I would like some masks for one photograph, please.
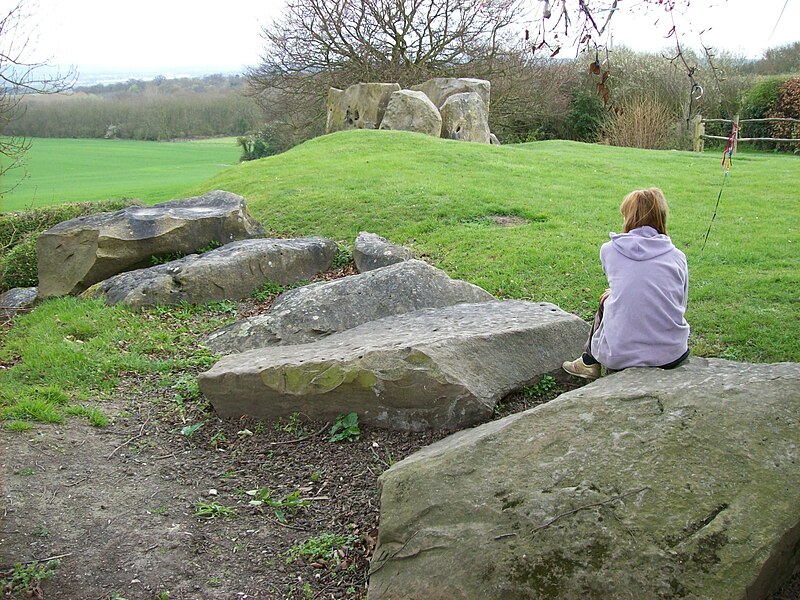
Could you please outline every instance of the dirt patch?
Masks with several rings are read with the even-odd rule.
[[[393,463],[448,434],[442,431],[418,434],[363,428],[359,441],[344,443],[328,442],[331,425],[301,416],[274,422],[253,420],[223,421],[214,416],[202,399],[176,413],[173,391],[159,387],[156,377],[127,377],[120,386],[115,400],[98,404],[106,414],[115,415],[110,425],[100,430],[74,418],[61,425],[38,425],[35,432],[2,435],[3,502],[0,567],[7,572],[12,563],[56,557],[61,561],[52,579],[42,582],[41,595],[47,599],[93,600],[112,599],[365,598],[368,564],[378,532],[378,476]],[[292,548],[334,534],[347,542],[334,555],[292,560]],[[541,403],[545,398],[520,393],[506,399],[498,417]],[[300,498],[310,498],[306,506],[291,507],[291,495],[297,491]],[[250,504],[256,498],[263,498],[265,489],[273,503]],[[214,518],[200,518],[198,508],[210,509]],[[203,422],[197,430],[184,429]]]
[[[530,222],[526,219],[518,216],[500,215],[492,215],[490,218],[495,225],[503,227],[513,227],[526,225]]]

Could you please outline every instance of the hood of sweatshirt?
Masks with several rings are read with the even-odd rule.
[[[672,250],[674,246],[669,236],[659,233],[653,228],[649,226],[644,226],[623,234],[610,233],[611,242],[614,249],[629,259],[640,261],[647,260],[664,254]]]

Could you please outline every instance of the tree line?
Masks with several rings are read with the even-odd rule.
[[[77,88],[64,93],[43,95],[29,94],[22,98],[14,119],[7,124],[5,131],[6,135],[25,137],[121,138],[139,140],[162,140],[183,138],[240,135],[258,128],[261,122],[260,112],[254,101],[243,93],[247,90],[246,79],[241,76],[212,75],[204,78],[167,79],[161,76],[151,81],[131,80],[124,83]]]

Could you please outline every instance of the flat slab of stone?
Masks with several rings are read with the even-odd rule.
[[[604,378],[533,409],[446,438],[394,465],[380,477],[380,534],[371,567],[368,600],[419,598],[624,598],[763,599],[778,588],[800,563],[800,363],[750,364],[693,358],[675,370],[631,369]]]
[[[339,414],[357,412],[362,422],[392,429],[419,431],[431,428],[457,429],[469,426],[489,417],[497,401],[511,391],[559,367],[563,361],[579,352],[589,331],[586,322],[548,303],[537,304],[520,301],[494,301],[422,310],[373,321],[308,344],[264,348],[225,357],[198,378],[201,390],[221,417],[278,418],[300,411],[317,419],[335,419]]]
[[[200,304],[223,300],[236,300],[247,296],[268,282],[280,285],[286,285],[310,278],[330,268],[336,251],[336,242],[322,238],[313,237],[293,239],[256,239],[237,241],[201,255],[192,255],[160,265],[119,274],[93,286],[84,292],[83,296],[103,298],[110,305],[122,303],[135,307],[183,303]]]
[[[232,241],[262,236],[264,228],[249,215],[244,198],[228,192],[217,190],[203,195],[144,207],[129,207],[118,211],[85,216],[60,223],[40,235],[37,242],[37,255],[40,298],[80,293],[92,285],[124,271],[146,266],[153,256],[163,256],[173,254],[191,254],[213,243],[224,244]]]
[[[478,286],[459,280],[453,280],[444,272],[422,261],[409,260],[363,273],[333,280],[311,284],[285,292],[276,299],[267,313],[231,324],[211,334],[205,343],[213,352],[221,354],[238,353],[267,346],[306,343],[388,316],[406,313],[425,308],[442,307],[460,303],[474,303],[494,300],[493,296]]]
[[[413,252],[409,249],[397,244],[392,243],[377,234],[366,232],[360,232],[354,243],[353,259],[357,270],[361,273],[411,259],[413,258]]]

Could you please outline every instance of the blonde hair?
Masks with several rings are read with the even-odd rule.
[[[666,199],[662,191],[658,188],[631,191],[624,199],[620,207],[620,211],[624,219],[624,232],[627,233],[634,229],[645,226],[650,226],[661,234],[667,235],[667,219],[668,207]]]

